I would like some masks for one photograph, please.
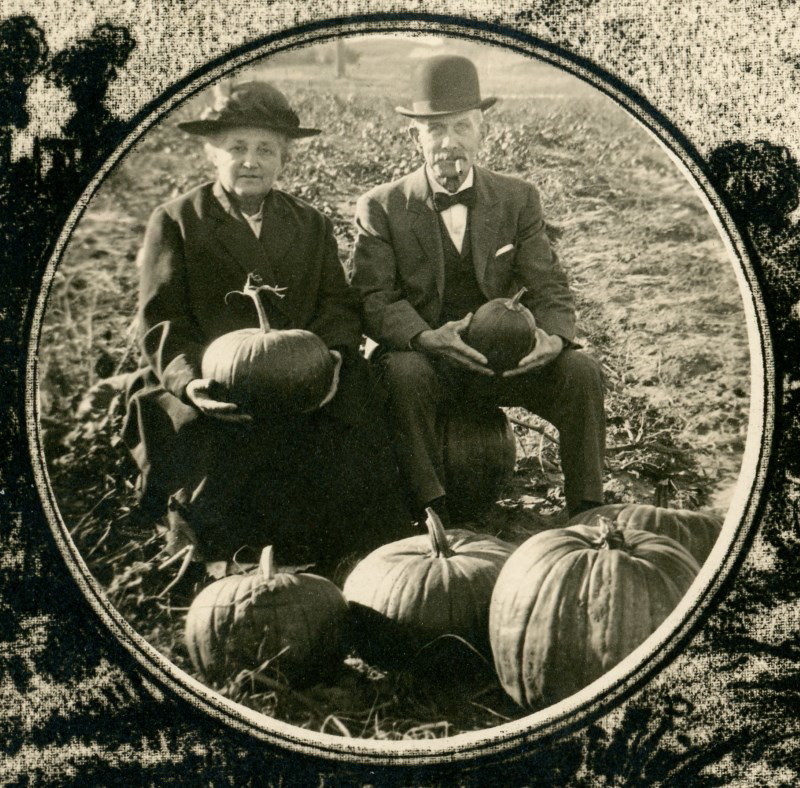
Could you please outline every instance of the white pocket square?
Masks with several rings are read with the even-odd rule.
[[[513,244],[507,244],[501,248],[495,253],[495,257],[497,257],[503,254],[508,251],[513,250],[514,247]]]

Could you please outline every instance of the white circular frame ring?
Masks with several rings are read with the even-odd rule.
[[[26,419],[36,483],[53,535],[74,579],[106,627],[159,684],[232,727],[294,753],[371,766],[462,763],[489,757],[511,756],[522,746],[527,752],[544,738],[574,730],[609,710],[666,664],[708,613],[716,595],[738,565],[750,541],[760,510],[774,433],[776,385],[771,375],[773,356],[765,308],[747,248],[727,210],[699,166],[700,159],[653,108],[599,68],[517,31],[445,17],[383,14],[350,21],[329,21],[294,29],[249,45],[234,56],[213,62],[145,108],[139,123],[102,165],[72,210],[45,271],[33,319],[26,369]],[[342,37],[371,33],[434,34],[468,39],[479,43],[503,47],[562,69],[610,97],[651,132],[696,189],[716,223],[733,262],[746,314],[751,360],[751,391],[748,433],[739,481],[719,539],[686,596],[662,625],[624,661],[585,689],[561,702],[513,722],[437,740],[390,742],[349,739],[303,730],[233,703],[184,673],[147,643],[108,601],[77,550],[62,519],[47,474],[41,441],[38,413],[37,352],[48,293],[56,269],[73,230],[102,181],[139,138],[180,104],[229,72],[276,52]]]

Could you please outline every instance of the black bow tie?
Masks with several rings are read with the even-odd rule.
[[[468,207],[473,207],[475,203],[475,192],[474,187],[469,187],[461,191],[455,193],[435,192],[433,194],[434,207],[439,213],[457,204],[462,204]]]

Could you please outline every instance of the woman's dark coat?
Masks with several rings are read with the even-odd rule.
[[[374,398],[367,367],[357,351],[362,340],[358,298],[345,281],[330,220],[311,206],[274,188],[264,200],[261,234],[258,239],[218,183],[207,183],[157,208],[150,218],[140,258],[140,317],[144,363],[129,390],[128,411],[122,435],[142,473],[142,505],[156,512],[163,510],[167,497],[180,488],[194,489],[216,466],[225,475],[246,473],[254,460],[243,456],[243,446],[256,440],[258,456],[271,454],[277,463],[285,447],[287,424],[235,427],[202,415],[186,398],[186,385],[199,376],[203,351],[213,339],[227,332],[259,325],[254,304],[245,296],[225,298],[229,292],[243,289],[248,273],[258,273],[265,284],[287,288],[284,299],[267,293],[262,297],[272,328],[301,328],[314,332],[331,348],[342,350],[345,360],[336,397],[312,418],[321,423],[357,424],[375,416],[367,402]]]

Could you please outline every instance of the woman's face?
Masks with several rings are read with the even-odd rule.
[[[208,156],[216,168],[219,181],[226,190],[238,197],[245,207],[249,205],[257,207],[272,187],[282,170],[286,151],[286,139],[282,134],[268,129],[243,127],[223,131],[208,140]]]

